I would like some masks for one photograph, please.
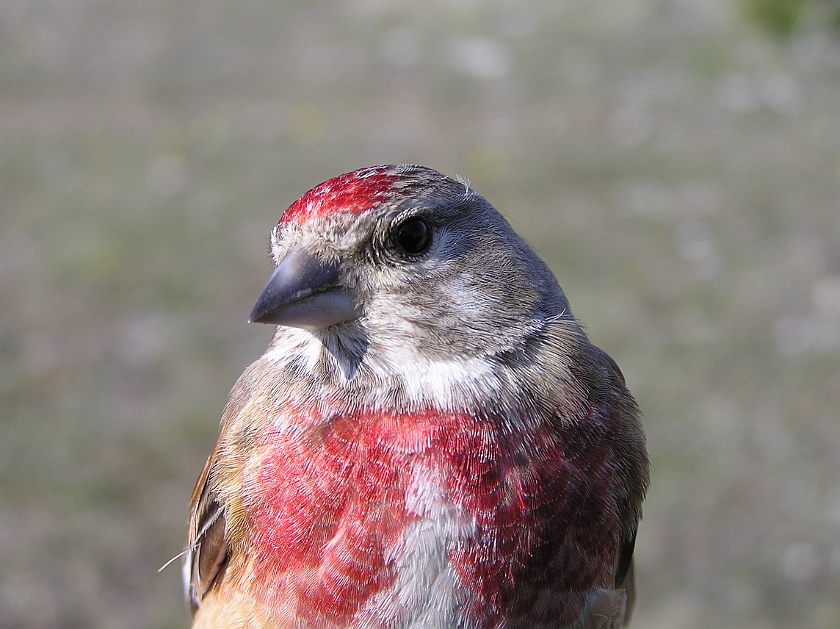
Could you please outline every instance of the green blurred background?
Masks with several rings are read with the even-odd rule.
[[[416,162],[469,178],[551,265],[594,341],[617,359],[645,413],[653,479],[637,546],[638,628],[840,628],[840,42],[836,30],[838,4],[801,0],[342,1],[15,0],[0,3],[0,628],[186,628],[178,566],[156,570],[182,549],[189,493],[213,442],[225,396],[241,370],[262,352],[273,330],[245,320],[269,273],[266,237],[284,208],[308,188],[336,174],[375,163]]]

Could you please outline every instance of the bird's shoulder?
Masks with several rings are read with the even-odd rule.
[[[256,408],[267,403],[264,397],[253,395],[263,378],[258,360],[245,370],[232,389],[221,418],[219,437],[199,476],[191,494],[187,544],[183,569],[185,594],[193,615],[201,605],[203,598],[220,583],[229,567],[231,540],[242,534],[244,524],[235,470],[244,463],[249,444],[246,435],[257,430],[257,419],[265,410]]]

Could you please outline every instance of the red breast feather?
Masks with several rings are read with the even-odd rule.
[[[604,442],[566,433],[563,445],[548,427],[529,434],[505,435],[494,418],[427,412],[407,415],[361,413],[305,422],[319,427],[291,438],[283,434],[266,436],[256,447],[260,462],[243,484],[253,489],[250,523],[253,536],[254,593],[268,608],[287,609],[289,596],[297,600],[297,618],[312,627],[370,626],[356,621],[372,622],[368,603],[395,585],[401,564],[411,564],[395,553],[423,552],[404,544],[405,532],[425,516],[411,505],[418,483],[444,482],[440,494],[471,532],[462,539],[450,539],[447,555],[463,590],[461,614],[476,627],[527,626],[551,622],[561,626],[571,625],[580,614],[590,589],[607,586],[604,567],[612,564],[618,522],[606,504],[614,479]]]

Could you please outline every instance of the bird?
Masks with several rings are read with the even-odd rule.
[[[248,320],[277,327],[268,349],[236,380],[222,414],[219,436],[192,493],[183,575],[194,628],[398,629],[618,629],[629,619],[634,599],[632,555],[650,472],[640,412],[615,361],[589,341],[552,272],[492,206],[465,181],[425,167],[405,164],[368,167],[337,176],[309,190],[283,212],[269,239],[275,268]]]

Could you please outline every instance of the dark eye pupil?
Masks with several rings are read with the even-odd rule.
[[[397,241],[400,247],[409,253],[420,253],[426,249],[430,241],[430,231],[425,222],[420,219],[409,219],[398,227],[396,235]]]

